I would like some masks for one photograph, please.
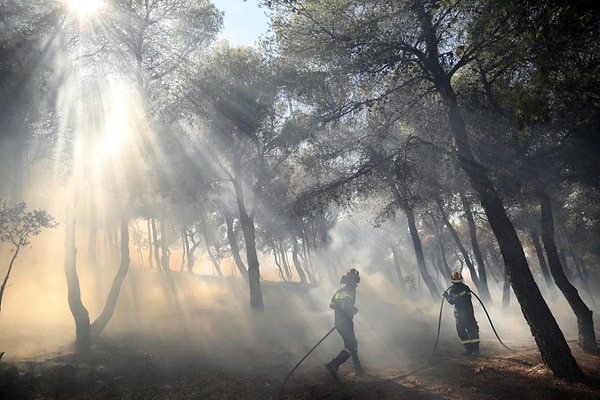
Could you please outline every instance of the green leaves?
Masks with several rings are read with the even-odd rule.
[[[9,242],[18,248],[29,245],[31,237],[41,233],[42,228],[53,228],[57,226],[55,219],[44,210],[40,209],[31,211],[27,211],[25,202],[21,202],[11,207],[3,200],[0,204],[0,241],[5,242]]]

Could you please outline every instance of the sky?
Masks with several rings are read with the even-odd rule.
[[[265,14],[265,9],[258,6],[260,0],[212,0],[212,2],[219,10],[224,12],[224,28],[218,39],[227,39],[232,46],[241,45],[252,46],[261,34],[268,30],[268,18]]]

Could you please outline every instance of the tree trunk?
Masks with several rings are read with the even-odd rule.
[[[0,287],[0,311],[1,309],[2,301],[4,292],[6,287],[15,261],[19,253],[21,246],[20,244],[17,244],[14,250],[12,253],[11,262],[10,260],[9,266],[4,278],[1,286]]]
[[[233,225],[233,217],[229,211],[225,211],[225,219],[227,230],[227,237],[234,260],[237,267],[241,275],[246,282],[249,281],[247,269],[241,257],[239,250]]]
[[[284,270],[286,277],[285,281],[291,281],[292,279],[292,275],[291,268],[288,261],[286,248],[285,250],[282,240],[277,240],[276,243],[279,249],[280,256],[281,262],[284,268]]]
[[[459,190],[459,194],[464,211],[468,226],[472,249],[478,268],[479,286],[480,294],[483,300],[489,304],[493,304],[489,290],[486,267],[477,236],[477,229],[471,208],[471,204],[462,190]]]
[[[170,251],[167,244],[166,225],[164,216],[160,219],[161,237],[160,241],[161,249],[161,265],[164,272],[171,273],[170,262]]]
[[[393,243],[390,241],[388,245],[392,253],[395,270],[399,281],[400,288],[402,293],[407,293],[408,291],[405,279],[402,273],[401,263],[399,254],[397,249]]]
[[[508,309],[510,305],[510,281],[507,274],[505,272],[504,277],[503,292],[502,301],[502,305],[503,309],[508,310]]]
[[[544,256],[544,252],[541,245],[538,234],[533,230],[530,231],[530,236],[535,249],[541,271],[545,281],[548,288],[552,289],[554,286],[550,272]]]
[[[563,269],[563,271],[568,280],[570,280],[574,278],[574,272],[569,270],[566,254],[566,250],[561,248],[559,251],[558,249],[559,259]]]
[[[65,271],[68,293],[68,304],[75,321],[76,335],[75,343],[77,352],[88,353],[91,349],[91,337],[90,320],[88,311],[82,303],[80,285],[76,268],[76,252],[75,237],[76,227],[75,210],[67,205],[65,227]]]
[[[242,173],[239,157],[234,157],[233,162],[233,183],[237,204],[239,216],[246,247],[246,259],[248,266],[248,279],[250,294],[250,306],[253,311],[264,311],[264,306],[260,278],[259,262],[256,247],[255,227],[253,216],[247,213],[242,182]]]
[[[190,259],[190,246],[188,236],[188,232],[187,227],[183,226],[180,233],[183,247],[181,263],[180,268],[180,272],[183,272],[186,264],[186,259],[188,260]],[[189,261],[188,261],[187,265],[189,266],[190,265]],[[187,271],[191,273],[191,269]]]
[[[433,300],[436,302],[441,298],[441,292],[436,286],[432,278],[427,269],[421,241],[419,235],[416,223],[413,209],[403,196],[398,186],[396,178],[388,170],[384,169],[382,171],[386,178],[392,192],[400,207],[405,214],[407,218],[409,230],[418,267],[420,274],[428,289]]]
[[[304,227],[300,227],[300,235],[302,243],[302,257],[305,261],[305,267],[309,282],[316,283],[314,272],[314,268],[312,263],[312,259],[310,249],[310,244],[309,240],[308,235]]]
[[[222,271],[218,257],[211,251],[210,246],[210,241],[208,233],[208,228],[205,219],[202,223],[202,227],[205,246],[206,250],[217,273],[219,277],[223,277],[224,275]],[[193,249],[194,251],[197,245],[198,244],[194,243]],[[227,225],[228,232],[227,234],[229,238],[229,225]],[[237,253],[239,258],[239,251],[238,253]],[[233,254],[233,247],[232,252]],[[193,251],[192,256],[193,258]],[[237,266],[237,259],[236,264]],[[235,253],[234,256],[235,259]]]
[[[193,241],[191,246],[189,250],[187,261],[187,269],[188,273],[193,273],[193,271],[195,263],[195,252],[198,247],[200,243],[199,241],[197,242]]]
[[[91,334],[92,338],[97,338],[110,321],[114,313],[122,284],[127,275],[130,263],[129,240],[129,219],[126,217],[122,217],[120,230],[121,232],[121,259],[119,268],[111,286],[103,311],[91,325]]]
[[[437,199],[436,202],[442,220],[449,231],[454,240],[454,241],[462,255],[469,271],[472,279],[479,293],[483,293],[480,287],[480,283],[478,275],[470,258],[470,256],[463,244],[456,230],[449,220],[445,212],[441,203],[441,200]]]
[[[550,197],[544,188],[542,182],[536,181],[536,192],[541,208],[542,239],[547,255],[551,273],[557,286],[563,294],[577,318],[578,332],[578,345],[586,352],[594,354],[598,354],[599,350],[596,341],[592,312],[582,300],[577,290],[568,280],[564,272],[557,249],[554,238],[554,225],[552,209]]]
[[[594,294],[590,289],[589,282],[588,284],[589,275],[586,268],[584,260],[580,256],[576,255],[570,247],[571,255],[578,271],[583,285],[592,305],[592,308],[598,308],[594,298]]]
[[[149,268],[153,270],[153,246],[152,233],[153,231],[151,222],[151,218],[147,218],[147,232],[148,252],[148,256]]]
[[[260,281],[260,274],[258,257],[257,255],[255,241],[255,229],[253,217],[249,216],[246,212],[244,205],[238,200],[238,204],[240,213],[240,219],[245,241],[248,266],[248,279],[250,291],[250,304],[253,311],[264,311],[264,306]]]
[[[160,247],[158,239],[156,222],[155,218],[151,218],[151,223],[152,241],[153,247],[154,261],[156,262],[157,268],[158,271],[162,271],[163,269],[160,258],[159,249]]]
[[[407,217],[409,229],[415,253],[420,274],[428,289],[433,300],[437,302],[440,299],[441,293],[435,284],[431,276],[427,270],[421,242],[416,225],[413,210],[409,208],[404,211]]]
[[[435,222],[433,227],[435,236],[438,244],[439,252],[442,263],[445,279],[449,278],[451,274],[451,270],[448,262],[444,245],[442,238],[443,226],[439,228]]]
[[[299,246],[297,241],[295,237],[292,237],[293,245],[293,249],[292,258],[295,268],[300,280],[300,282],[304,284],[307,281],[306,276],[302,268],[302,266],[298,256],[299,250]]]

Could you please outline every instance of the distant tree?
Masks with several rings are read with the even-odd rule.
[[[220,199],[227,226],[227,233],[233,255],[241,272],[245,269],[236,255],[237,245],[233,243],[238,224],[243,236],[250,292],[250,302],[253,310],[263,310],[258,245],[259,225],[271,214],[278,215],[283,208],[281,199],[287,197],[279,195],[288,175],[288,163],[297,149],[302,137],[290,134],[290,130],[285,129],[289,114],[282,94],[285,78],[267,56],[250,47],[230,47],[225,42],[214,47],[212,52],[206,57],[204,65],[196,71],[196,80],[187,95],[190,105],[190,112],[196,116],[197,143],[207,142],[210,151],[205,150],[202,160],[216,170],[215,179],[219,182],[213,186],[212,197]]]
[[[21,202],[11,207],[3,200],[0,203],[0,242],[8,242],[11,247],[10,251],[12,254],[7,271],[0,287],[0,311],[2,304],[3,296],[16,259],[22,247],[31,245],[31,238],[40,234],[43,228],[55,228],[57,224],[52,216],[45,211],[40,209],[32,211],[27,211],[25,202]]]

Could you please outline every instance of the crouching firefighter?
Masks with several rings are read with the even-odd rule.
[[[457,333],[463,344],[466,350],[464,355],[475,356],[479,356],[479,327],[474,315],[470,289],[463,281],[462,275],[457,271],[451,273],[452,286],[443,293],[443,296],[448,303],[454,306],[454,315],[456,323],[456,327]]]
[[[352,268],[342,277],[340,283],[345,285],[334,294],[330,303],[330,308],[334,310],[335,328],[341,336],[344,344],[344,348],[336,357],[326,364],[327,369],[335,381],[339,381],[339,377],[337,372],[340,365],[344,364],[351,356],[353,360],[356,376],[364,376],[357,350],[358,344],[354,330],[353,317],[359,310],[355,307],[356,297],[356,288],[360,280],[359,272],[356,269]]]

